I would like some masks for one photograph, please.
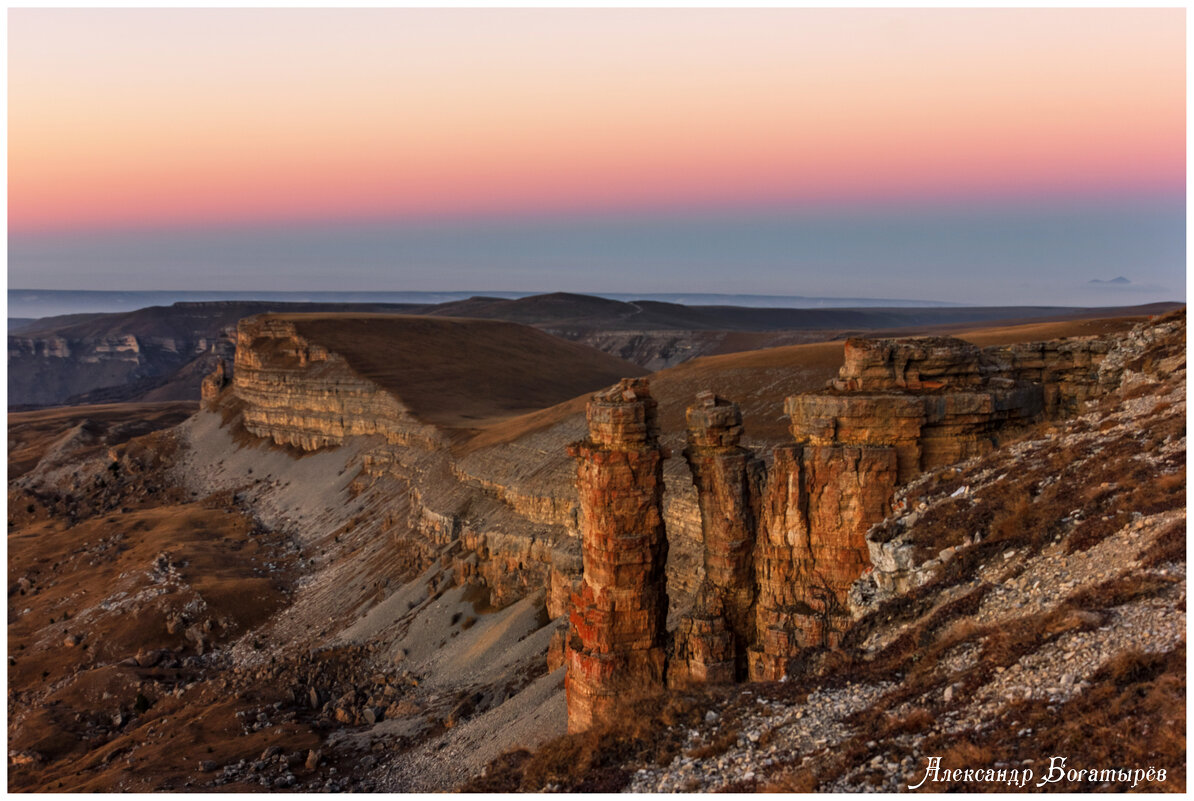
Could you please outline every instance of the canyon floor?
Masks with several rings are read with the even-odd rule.
[[[899,490],[899,511],[874,530],[875,548],[896,541],[936,566],[923,584],[892,598],[859,581],[855,618],[840,647],[811,651],[788,681],[678,690],[636,700],[619,722],[568,736],[562,667],[548,668],[552,641],[567,625],[556,584],[576,514],[568,443],[584,435],[584,401],[592,391],[646,368],[520,325],[294,315],[282,334],[244,333],[255,387],[225,386],[204,402],[110,404],[9,414],[9,791],[829,791],[902,790],[919,781],[933,755],[949,768],[1035,769],[1038,781],[1055,754],[1076,768],[1164,767],[1168,777],[1134,789],[1185,790],[1185,312],[1162,319],[1158,335],[1141,316],[949,328],[952,335],[983,345],[1098,335],[1120,337],[1129,381],[1073,418],[1025,428],[988,455],[925,474]],[[823,387],[842,363],[842,342],[818,342],[704,356],[649,374],[665,445],[680,451],[686,406],[698,391],[712,390],[741,404],[748,443],[762,454],[788,436],[783,398]],[[678,614],[698,581],[699,521],[690,480],[676,458],[668,464],[669,595]],[[970,779],[921,786],[934,791],[1021,789]],[[1058,790],[1125,790],[1122,784],[1097,781],[1045,785]],[[325,398],[347,387],[350,405],[331,408]],[[372,418],[356,426],[344,409]]]

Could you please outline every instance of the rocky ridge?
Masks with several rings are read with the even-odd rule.
[[[561,483],[508,492],[502,475],[470,462],[467,472],[458,466],[464,459],[448,447],[430,448],[416,439],[402,441],[379,430],[366,434],[339,434],[318,406],[338,391],[336,372],[358,400],[365,389],[351,366],[322,356],[309,339],[301,348],[289,331],[252,345],[264,371],[278,368],[277,391],[299,391],[307,370],[318,373],[314,407],[293,427],[283,419],[278,428],[286,448],[272,447],[246,430],[247,411],[258,400],[238,397],[235,381],[213,380],[209,407],[167,438],[177,446],[169,480],[121,487],[111,476],[106,455],[72,477],[48,472],[32,476],[44,492],[49,481],[76,480],[72,493],[112,493],[102,510],[120,509],[132,491],[140,503],[180,490],[184,502],[189,494],[233,493],[229,508],[242,510],[248,531],[268,532],[270,547],[278,550],[248,567],[285,588],[286,605],[265,625],[224,631],[215,615],[208,628],[202,617],[168,635],[180,641],[146,650],[146,662],[120,669],[138,672],[138,689],[152,704],[150,711],[137,712],[131,692],[121,713],[122,729],[106,747],[127,767],[126,790],[147,786],[144,755],[152,743],[169,743],[183,727],[164,722],[206,698],[216,719],[234,710],[245,713],[222,735],[210,768],[200,765],[191,786],[232,789],[265,785],[303,789],[449,789],[477,772],[499,744],[533,743],[562,731],[564,676],[542,662],[561,626],[546,619],[580,589],[584,562],[577,516],[562,509],[580,509],[567,471],[556,471],[551,462],[574,468],[550,438],[542,442],[557,449],[545,455],[539,478],[564,474]],[[896,682],[906,692],[907,676],[892,668],[908,639],[883,640],[883,632],[929,620],[932,633],[974,605],[1004,594],[989,589],[975,597],[957,589],[939,598],[944,605],[898,609],[906,618],[888,626],[900,598],[889,598],[859,623],[842,631],[837,650],[813,648],[807,663],[841,673],[858,672],[851,688],[826,685],[831,703],[825,715],[848,728],[842,741],[853,754],[861,724],[852,715],[887,709],[884,714],[901,714],[901,726],[912,727],[920,719],[918,701],[906,710],[885,694],[875,703],[857,703],[846,696]],[[1156,416],[1148,424],[1153,440],[1137,436],[1134,417],[1122,417],[1133,438],[1113,448],[1092,439],[1091,449],[1103,447],[1087,465],[1118,464],[1124,455],[1163,449],[1166,459],[1184,454],[1184,438],[1170,431],[1176,418],[1184,421],[1184,393],[1179,399],[1167,388],[1178,368],[1172,354],[1161,355],[1176,333],[1150,334],[1147,328],[1134,335],[1141,344],[1134,352],[1119,348],[1108,353],[1099,369],[1116,401],[1142,402],[1136,413]],[[681,459],[671,459],[678,482],[671,484],[665,467],[661,513],[672,541],[676,529],[691,531],[701,588],[710,565],[740,570],[733,530],[704,526],[698,485]],[[933,470],[901,491],[896,501],[919,513],[922,531],[934,515],[956,513],[960,495],[941,500],[935,494],[981,485],[967,473]],[[1059,606],[1036,610],[1058,628],[1058,641],[1077,650],[1092,646],[1090,632],[1105,626],[1106,596],[1081,603],[1066,595]],[[1108,474],[1106,483],[1117,487],[1095,497],[1100,514],[1076,521],[1075,537],[1083,541],[1136,521],[1114,506],[1125,485]],[[1164,649],[1172,644],[1172,630],[1154,625],[1150,604],[1173,610],[1157,571],[1122,628],[1150,631]],[[962,570],[977,555],[990,556],[992,547],[1007,549],[1005,539],[1015,533],[1001,522],[981,519],[976,525],[999,529],[999,537],[955,546],[955,557],[941,561],[946,571]],[[715,399],[709,418],[693,435],[698,447],[730,448],[736,423]],[[1131,504],[1154,515],[1137,529],[1153,539],[1155,549],[1170,540],[1175,509],[1154,509],[1156,498],[1130,496]],[[751,691],[793,708],[799,706],[804,656],[783,684],[758,683]],[[963,672],[978,669],[967,654],[999,645],[998,632],[1004,630],[1004,619],[978,634],[979,644],[964,642],[944,658]],[[169,553],[162,565],[146,556],[147,581],[180,590],[186,566]],[[943,580],[931,562],[944,548],[928,544],[913,565],[931,579],[912,593],[927,591]],[[806,454],[816,448],[858,450],[851,444],[787,445],[801,458],[770,475],[799,476]],[[1094,588],[1118,601],[1126,591],[1104,566],[1079,591]],[[784,761],[733,775],[748,781],[786,782]],[[854,654],[859,638],[874,636],[869,659],[843,667],[834,654]],[[720,748],[731,732],[720,728],[712,738],[694,740],[691,750]],[[1026,661],[1036,685],[1046,689],[1063,680]],[[688,727],[704,736],[709,710],[727,724],[735,717],[708,709]],[[972,696],[966,674],[951,683],[952,700]],[[805,767],[821,776],[828,752],[813,750]],[[120,549],[102,540],[84,558],[99,560]],[[737,472],[712,473],[720,476],[710,487],[738,486]],[[284,737],[283,752],[269,753],[263,738]],[[67,653],[80,654],[83,643],[55,643]],[[1048,439],[1037,453],[1050,470]],[[851,554],[869,554],[872,544],[864,539]],[[492,738],[494,732],[516,732],[520,740]],[[684,615],[671,593],[673,623]],[[557,508],[526,498],[563,499]],[[96,515],[81,506],[71,513],[81,519]],[[1007,564],[1033,549],[1022,543]],[[973,464],[985,464],[1003,451],[993,450]],[[899,742],[883,740],[883,749],[898,751]],[[563,431],[577,429],[577,420],[558,424]],[[693,757],[703,772],[709,755]],[[1095,551],[1121,559],[1124,550]],[[678,502],[672,486],[688,491]],[[285,438],[305,429],[312,437]],[[135,454],[149,454],[144,443],[136,446]],[[706,508],[740,509],[734,503]],[[202,678],[213,670],[217,685]],[[945,695],[944,685],[925,685]],[[1166,396],[1149,406],[1142,399]],[[1025,586],[1031,591],[1040,569]],[[1083,619],[1075,610],[1099,616]]]
[[[705,490],[688,494],[684,518],[703,526],[688,549],[687,591],[671,598],[672,625],[680,625],[673,679],[751,675],[755,680],[779,679],[802,648],[836,643],[846,612],[847,590],[870,561],[864,532],[887,514],[895,487],[927,469],[991,450],[1000,429],[1025,424],[1046,413],[1063,414],[1099,389],[1097,367],[1111,346],[1099,338],[981,349],[958,340],[850,340],[839,375],[824,392],[793,396],[786,403],[796,444],[777,448],[763,486],[764,463],[746,469],[749,453],[733,442],[701,441],[735,425],[709,421],[690,432],[693,474]],[[409,524],[397,528],[416,534],[405,543],[420,568],[450,555],[456,583],[478,582],[499,606],[544,586],[550,614],[563,615],[574,592],[584,590],[576,540],[585,533],[583,505],[567,499],[568,488],[539,483],[533,495],[486,477],[473,460],[453,458],[442,429],[424,424],[398,397],[357,374],[341,356],[301,335],[291,320],[269,317],[242,322],[233,391],[248,432],[309,451],[339,444],[353,437],[380,436],[385,442],[363,453],[364,472],[375,479],[385,475],[407,486]],[[728,448],[715,471],[702,471],[698,451],[713,444]],[[709,565],[759,577],[735,589],[709,572]],[[740,525],[747,516],[754,522],[723,538],[733,552],[719,553],[717,519]],[[659,516],[671,523],[679,506],[663,501]],[[559,641],[549,661],[554,667],[569,653]],[[719,512],[711,501],[735,496],[741,499]],[[590,403],[590,436],[602,438],[593,417]],[[731,479],[725,467],[739,461],[738,478]],[[748,570],[742,559],[753,549],[753,563]]]
[[[231,358],[234,348],[229,339],[218,336],[201,336],[184,338],[119,334],[114,336],[84,337],[10,335],[8,340],[9,387],[10,403],[37,406],[61,404],[75,398],[85,398],[93,402],[106,400],[101,390],[113,387],[136,387],[144,394],[151,391],[169,375],[181,370],[193,362],[197,363],[196,378],[211,369],[219,358]],[[168,393],[152,400],[193,400],[193,386],[185,394]]]
[[[770,470],[739,446],[742,416],[735,405],[704,392],[688,410],[689,446],[685,452],[700,497],[705,573],[693,610],[682,617],[674,637],[668,672],[673,681],[777,680],[786,677],[792,660],[808,648],[836,645],[842,629],[849,587],[868,565],[866,530],[889,515],[895,487],[930,469],[994,450],[998,434],[1048,415],[1064,415],[1100,390],[1098,366],[1112,346],[1107,340],[1093,339],[982,349],[964,341],[942,338],[847,341],[845,363],[826,391],[789,397],[785,404],[797,444],[777,446]],[[570,726],[577,731],[592,725],[595,714],[588,698],[621,696],[632,683],[621,669],[597,673],[571,658],[569,676],[586,689],[569,694]],[[584,456],[596,470],[603,461],[594,451],[572,450],[582,457],[578,481],[582,499],[590,498]],[[623,481],[622,493],[659,492],[659,485],[644,475],[632,474],[640,483]],[[585,541],[612,536],[586,514],[580,527]],[[635,603],[654,592],[644,574],[635,578]],[[597,395],[588,407],[592,437],[599,438],[593,422],[605,406]],[[640,690],[657,684],[654,668],[642,670]],[[620,538],[645,536],[632,518]],[[601,504],[610,505],[614,496],[597,493]],[[595,567],[586,559],[584,581]]]
[[[864,545],[875,563],[848,591],[851,618],[837,646],[804,648],[781,683],[760,683],[730,691],[674,690],[661,723],[619,721],[491,767],[472,787],[566,790],[599,786],[640,791],[771,790],[902,790],[919,782],[934,755],[949,769],[982,768],[982,774],[929,783],[929,790],[1007,789],[984,782],[985,770],[1035,770],[1034,784],[1042,779],[1053,755],[1068,757],[1071,767],[1165,768],[1167,779],[1141,779],[1150,790],[1184,789],[1185,506],[1185,320],[1182,314],[1139,326],[1110,347],[1082,383],[1101,387],[1102,397],[1081,402],[1082,415],[1024,428],[1017,439],[948,467],[930,469],[895,493],[894,512],[865,533]],[[1050,785],[1062,790],[1125,789],[1117,780],[1077,779]],[[612,764],[585,750],[620,737],[632,739]],[[553,755],[566,753],[589,769],[569,769]]]

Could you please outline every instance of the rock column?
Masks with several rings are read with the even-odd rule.
[[[209,410],[214,409],[216,400],[223,389],[229,383],[227,366],[224,359],[220,357],[214,370],[203,378],[201,384],[201,403],[204,408]]]
[[[754,581],[753,549],[764,467],[749,450],[739,445],[742,429],[739,406],[705,391],[697,396],[697,403],[687,409],[688,445],[684,451],[698,494],[702,525],[705,578],[697,591],[693,611],[682,620],[676,632],[668,680],[728,683],[746,677],[747,649],[754,640],[755,629],[753,617]]]
[[[644,379],[627,379],[592,398],[586,410],[590,437],[569,447],[569,453],[578,459],[577,473],[584,576],[578,593],[573,594],[566,657],[566,683],[569,731],[582,731],[612,711],[618,698],[664,686],[667,601],[665,568],[668,548],[662,513],[662,462],[666,455],[659,445],[655,402]]]

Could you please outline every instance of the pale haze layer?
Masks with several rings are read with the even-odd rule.
[[[1185,22],[1183,9],[759,10],[468,10],[464,9],[268,10],[14,10],[9,28],[9,287],[76,289],[465,290],[745,293],[924,298],[959,302],[1109,305],[1185,298]]]
[[[848,297],[914,298],[975,304],[1126,305],[1184,298],[1184,221],[1184,202],[1179,198],[1168,203],[1022,204],[968,208],[807,210],[615,217],[606,215],[510,221],[261,226],[218,229],[10,236],[10,286],[50,289],[136,289],[144,276],[153,275],[155,289],[355,290],[482,290],[658,293],[672,291]],[[1093,284],[1120,276],[1130,276],[1131,284]]]

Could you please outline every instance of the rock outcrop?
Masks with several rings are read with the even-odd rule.
[[[1045,410],[1041,386],[995,378],[984,387],[961,391],[938,390],[934,391],[874,394],[836,391],[791,397],[785,402],[785,410],[791,419],[793,433],[798,442],[819,446],[847,445],[860,446],[891,446],[896,450],[900,483],[908,482],[925,470],[987,453],[995,447],[997,433],[1006,426],[1028,424]]]
[[[443,441],[437,429],[418,420],[399,399],[351,370],[342,357],[301,336],[291,321],[265,316],[244,319],[238,326],[234,378],[235,393],[244,403],[244,427],[253,435],[307,450],[340,445],[347,436],[381,435],[390,444],[416,444],[437,448]]]
[[[697,590],[693,610],[681,620],[674,638],[673,656],[669,669],[669,681],[729,682],[746,678],[746,652],[754,640],[753,606],[755,595],[753,555],[764,467],[750,450],[741,446],[742,420],[738,406],[709,392],[699,393],[696,404],[687,408],[688,445],[683,452],[697,490],[702,525],[704,580]]]
[[[755,561],[758,600],[756,612],[757,640],[750,654],[750,677],[754,680],[777,680],[786,675],[788,664],[804,647],[836,645],[837,636],[848,617],[844,600],[849,588],[867,566],[866,531],[888,513],[897,480],[897,454],[893,447],[792,445],[778,447],[769,476]]]
[[[1050,418],[1075,414],[1084,402],[1099,393],[1099,366],[1113,346],[1105,337],[1087,337],[980,348],[966,341],[945,337],[890,339],[851,339],[846,341],[843,366],[831,386],[837,390],[858,392],[956,390],[983,388],[995,377],[1040,386],[1044,411]]]
[[[743,421],[737,405],[704,391],[687,411],[688,445],[684,452],[697,492],[702,538],[703,574],[691,610],[679,618],[666,668],[670,683],[781,680],[804,649],[835,646],[850,621],[849,589],[872,563],[866,533],[890,514],[896,490],[926,471],[990,453],[1006,430],[1070,413],[1111,383],[1100,366],[1111,347],[1106,340],[1094,338],[983,349],[959,339],[849,340],[838,376],[823,391],[792,396],[784,402],[794,443],[777,446],[769,472],[740,442]],[[647,583],[662,567],[645,539],[620,540],[618,532],[639,531],[642,521],[618,514],[642,515],[647,491],[653,511],[659,507],[659,480],[620,464],[648,443],[647,406],[638,403],[637,385],[625,382],[589,404],[591,439],[570,450],[579,460],[584,558],[581,592],[573,595],[573,632],[569,653],[570,727],[585,729],[616,692],[635,683],[623,674],[645,652],[652,653],[637,678],[641,686],[658,683],[658,658],[646,629],[623,627],[620,614],[659,602]],[[625,606],[599,598],[592,588],[612,586],[634,586]],[[556,570],[551,583],[556,605],[575,577]],[[632,572],[610,576],[609,564],[636,565]],[[641,615],[634,620],[654,626],[658,621]],[[614,489],[635,494],[629,502]]]
[[[567,654],[567,699],[570,731],[581,731],[612,710],[617,698],[635,690],[661,687],[664,681],[667,602],[665,568],[668,547],[662,513],[662,464],[665,454],[658,444],[656,406],[644,379],[626,379],[607,391],[595,395],[587,407],[589,438],[570,446],[569,453],[576,457],[582,542],[583,578],[579,592],[573,594]]]
[[[543,458],[585,431],[575,413],[518,439],[516,447],[449,448],[450,430],[427,421],[415,398],[372,380],[299,322],[269,315],[241,323],[232,393],[248,432],[307,450],[338,445],[357,435],[374,437],[362,455],[364,480],[396,480],[402,496],[386,529],[403,538],[411,566],[422,570],[437,559],[451,581],[487,589],[489,603],[499,607],[538,592],[550,617],[569,615],[568,631],[551,646],[551,664],[565,664],[570,729],[581,731],[612,710],[617,699],[673,683],[782,679],[805,649],[835,645],[848,622],[848,589],[872,565],[865,534],[891,513],[895,490],[925,471],[988,453],[1007,429],[1059,415],[1104,391],[1106,343],[1096,339],[984,349],[951,339],[850,341],[839,376],[822,390],[786,398],[792,440],[777,447],[769,470],[742,441],[742,414],[735,404],[706,392],[687,411],[686,464],[662,468],[667,450],[659,440],[655,401],[643,379],[628,379],[592,397],[586,412],[587,437],[568,448],[576,460],[574,484],[560,459]],[[205,386],[205,399],[214,398],[226,377],[217,371]]]
[[[583,575],[583,553],[581,539],[569,537],[559,542],[552,550],[551,561],[551,571],[546,602],[549,616],[555,618],[568,614],[571,608],[571,600],[573,595],[580,592]]]
[[[1006,352],[998,355],[957,339],[938,337],[921,339],[847,340],[844,365],[825,392],[794,396],[784,403],[796,441],[816,445],[891,445],[897,452],[900,483],[906,483],[926,470],[985,454],[996,446],[996,433],[1007,425],[1028,423],[1047,410],[1044,384],[1019,379]]]
[[[844,365],[825,391],[789,397],[784,404],[797,445],[778,448],[770,478],[756,560],[759,589],[757,644],[750,657],[753,679],[779,679],[802,647],[834,645],[848,618],[848,588],[871,565],[865,533],[890,513],[894,490],[923,472],[987,454],[996,448],[1001,432],[1047,417],[1065,415],[1099,391],[1098,367],[1111,345],[1097,338],[983,349],[961,340],[935,337],[887,340],[850,339],[846,344]]]
[[[221,357],[217,362],[215,369],[203,378],[201,385],[201,403],[205,409],[211,409],[222,391],[230,382],[226,361]]]
[[[900,483],[906,483],[924,471],[988,453],[996,446],[999,431],[1041,418],[1068,414],[1098,391],[1098,366],[1110,347],[1106,340],[1095,338],[982,349],[960,340],[935,336],[931,338],[877,340],[850,339],[845,346],[845,364],[824,392],[790,397],[785,405],[797,441],[818,445],[891,445],[898,453]]]
[[[67,405],[125,400],[159,390],[154,399],[193,399],[199,376],[176,392],[161,393],[162,386],[185,373],[189,364],[207,373],[217,358],[232,355],[231,342],[216,338],[200,337],[183,339],[129,334],[105,336],[64,336],[48,334],[40,336],[10,335],[8,339],[9,401],[11,405]]]

